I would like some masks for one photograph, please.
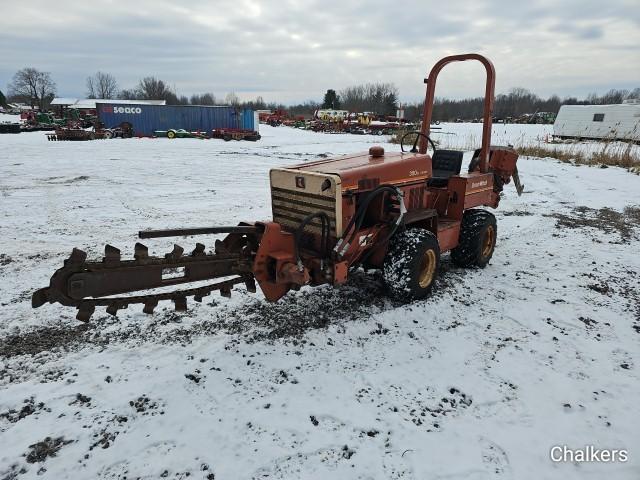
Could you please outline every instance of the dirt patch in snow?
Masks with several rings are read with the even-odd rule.
[[[309,331],[326,328],[331,325],[340,325],[362,319],[366,319],[379,312],[401,307],[407,303],[389,297],[380,272],[368,273],[359,271],[352,274],[346,284],[337,288],[327,286],[305,289],[299,292],[291,292],[276,303],[271,303],[251,297],[240,306],[229,309],[224,308],[215,311],[212,320],[171,330],[170,334],[165,336],[161,341],[185,343],[190,341],[192,337],[214,334],[220,332],[235,334],[249,342],[283,339],[299,339]],[[449,262],[442,262],[440,274],[432,294],[434,298],[443,294],[457,283],[464,270],[453,271]],[[167,316],[175,320],[176,314],[170,311]]]
[[[310,330],[325,328],[338,320],[348,322],[361,318],[369,317],[372,313],[396,307],[403,304],[387,298],[383,281],[379,275],[369,275],[362,273],[353,274],[348,283],[339,289],[325,286],[287,295],[281,301],[274,303],[255,300],[235,311],[229,313],[228,330],[233,333],[243,334],[247,332],[248,325],[253,325],[257,329],[249,334],[251,340],[273,339],[289,337],[298,337]]]
[[[637,238],[636,228],[640,227],[640,207],[634,206],[628,206],[621,212],[612,209],[607,207],[599,209],[594,209],[584,206],[579,206],[574,208],[570,214],[557,213],[549,214],[548,216],[556,219],[556,228],[561,229],[567,229],[592,228],[608,234],[612,234],[617,233],[622,241],[627,241],[633,238]]]
[[[10,409],[4,412],[0,413],[0,420],[4,420],[11,424],[15,423],[45,408],[45,404],[41,402],[36,403],[34,397],[31,397],[24,400],[22,407]],[[2,431],[1,427],[0,431]]]
[[[370,317],[379,312],[400,307],[406,303],[389,298],[380,272],[367,273],[359,271],[352,274],[346,284],[338,288],[323,286],[290,293],[274,304],[248,295],[240,306],[226,307],[211,299],[211,320],[181,325],[184,318],[190,316],[192,312],[182,313],[156,311],[150,322],[121,325],[117,317],[94,318],[91,323],[74,326],[63,324],[17,333],[0,339],[0,357],[12,358],[21,355],[33,355],[48,351],[74,351],[86,345],[105,346],[117,343],[136,342],[188,343],[195,337],[223,332],[236,335],[250,342],[302,337],[306,332]],[[439,275],[431,297],[437,297],[456,285],[465,271],[453,268],[448,259],[443,258]]]
[[[65,440],[63,436],[55,438],[47,437],[42,441],[36,443],[29,446],[29,450],[26,454],[26,461],[29,463],[43,462],[49,457],[55,457],[61,448],[66,445],[73,442],[72,440]]]
[[[501,214],[506,217],[513,216],[531,216],[535,215],[534,213],[524,210],[513,210],[511,211],[502,211]]]
[[[44,327],[8,336],[4,338],[0,341],[0,357],[12,357],[18,355],[31,355],[46,351],[58,349],[65,349],[85,340],[87,331],[95,327],[91,325],[80,324],[74,327],[67,325],[59,325],[48,327]]]
[[[614,274],[610,273],[604,273],[591,272],[582,274],[587,280],[585,288],[600,295],[604,302],[612,302],[619,303],[621,298],[626,305],[624,310],[632,314],[634,321],[632,327],[635,332],[640,334],[640,280],[640,271],[627,267],[620,271]]]

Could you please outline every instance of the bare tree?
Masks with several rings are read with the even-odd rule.
[[[231,92],[226,95],[225,99],[225,103],[226,103],[233,106],[237,106],[241,103],[238,97],[234,92]]]
[[[135,100],[140,99],[140,92],[139,92],[135,89],[124,89],[119,92],[118,98],[120,99],[127,100]]]
[[[261,109],[266,109],[266,103],[263,98],[262,96],[257,96],[257,97],[254,103],[254,109],[260,110]]]
[[[211,93],[206,93],[201,95],[195,94],[191,96],[190,101],[191,105],[215,105],[216,101],[215,96]]]
[[[120,91],[118,97],[125,100],[165,100],[168,105],[184,105],[188,104],[188,98],[185,96],[178,97],[174,91],[162,80],[152,77],[142,78],[136,88],[130,89],[124,89]]]
[[[163,81],[154,77],[145,77],[139,82],[138,89],[143,99],[163,99],[168,100],[171,95],[175,96],[167,84]]]
[[[373,83],[348,87],[341,91],[339,97],[342,108],[355,112],[373,112],[384,115],[395,115],[398,101],[398,89],[392,83]]]
[[[98,71],[95,75],[88,77],[86,82],[87,86],[87,98],[106,99],[112,99],[117,95],[118,87],[115,77],[108,73]]]
[[[32,67],[28,67],[16,72],[12,81],[9,85],[9,95],[19,98],[23,101],[30,104],[32,108],[38,106],[42,111],[47,104],[51,102],[56,92],[56,85],[49,72],[42,72]]]

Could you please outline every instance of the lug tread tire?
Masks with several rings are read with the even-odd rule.
[[[399,300],[406,301],[423,298],[428,295],[437,277],[440,263],[440,251],[437,237],[430,231],[419,228],[413,228],[396,233],[391,240],[383,265],[383,276],[388,289],[391,296]],[[435,269],[431,283],[424,288],[419,285],[419,274],[425,252],[431,248],[435,253]]]
[[[461,227],[459,243],[457,247],[451,250],[451,258],[454,264],[460,267],[477,267],[484,268],[489,263],[494,251],[497,232],[497,223],[494,215],[486,210],[478,209],[472,209],[464,212]],[[487,256],[483,257],[482,252],[483,239],[488,226],[492,226],[494,230],[493,245],[491,251]]]

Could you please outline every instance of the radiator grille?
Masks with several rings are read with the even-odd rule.
[[[304,218],[311,213],[319,211],[326,213],[330,221],[330,236],[336,238],[336,197],[331,195],[327,196],[309,193],[302,191],[285,189],[271,186],[272,202],[273,220],[283,226],[286,230],[291,231],[295,230]],[[313,219],[304,230],[308,232],[319,234],[321,233],[321,223],[319,219]]]

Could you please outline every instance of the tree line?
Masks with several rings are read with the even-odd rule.
[[[351,112],[374,112],[380,115],[395,115],[399,104],[399,93],[397,87],[391,83],[365,83],[367,84],[356,85],[345,88],[338,93],[332,89],[326,91],[321,107],[324,109],[347,110]]]
[[[495,118],[516,118],[526,114],[530,114],[538,112],[549,112],[557,114],[562,105],[593,105],[619,104],[628,99],[640,99],[640,87],[631,90],[625,89],[612,89],[603,95],[589,94],[586,98],[581,100],[575,97],[567,97],[563,99],[556,95],[546,98],[542,98],[526,89],[522,88],[514,88],[506,94],[499,94],[495,97],[493,113]],[[457,119],[470,119],[483,118],[484,97],[478,97],[455,100],[437,97],[434,101],[433,119],[441,121],[453,121]],[[405,118],[412,121],[420,119],[423,109],[423,103],[416,103],[404,105],[405,113]]]
[[[346,110],[353,112],[374,112],[379,115],[395,115],[399,107],[403,107],[405,118],[410,121],[419,121],[423,111],[423,102],[400,104],[398,88],[392,83],[369,83],[351,86],[338,91],[331,89],[327,90],[321,102],[313,100],[288,106],[275,102],[266,102],[260,95],[254,100],[241,100],[233,91],[220,98],[209,92],[188,96],[178,95],[168,83],[153,76],[143,77],[135,87],[120,89],[115,76],[99,71],[86,79],[86,94],[87,98],[132,100],[151,99],[165,100],[168,105],[232,105],[240,108],[285,110],[291,115],[310,115],[319,108]],[[640,87],[633,89],[613,89],[602,95],[590,94],[584,99],[569,97],[562,99],[555,94],[545,99],[523,88],[513,88],[508,93],[496,95],[494,106],[494,116],[499,118],[516,117],[529,113],[542,112],[557,113],[561,105],[616,104],[628,99],[640,99]],[[56,85],[49,72],[43,72],[31,67],[17,71],[9,85],[7,99],[0,91],[0,100],[7,102],[21,102],[45,110],[56,94]],[[433,120],[448,121],[481,118],[484,102],[482,97],[461,99],[436,98],[434,102]]]

